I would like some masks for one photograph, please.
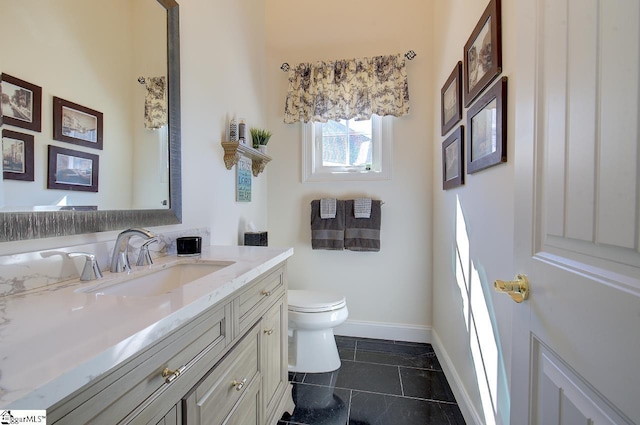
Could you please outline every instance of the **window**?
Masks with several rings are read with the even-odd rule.
[[[369,120],[346,120],[309,123],[303,124],[303,182],[315,181],[384,180],[389,179],[391,175],[391,117],[380,117],[375,115]]]

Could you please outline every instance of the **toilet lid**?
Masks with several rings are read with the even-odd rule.
[[[288,290],[288,308],[290,311],[303,312],[320,312],[331,311],[343,308],[346,304],[345,297],[334,293],[321,291],[303,290]]]

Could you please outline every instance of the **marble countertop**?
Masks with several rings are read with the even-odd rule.
[[[166,267],[176,262],[195,261],[234,262],[209,276],[192,282],[165,294],[145,297],[109,295],[98,292],[90,293],[82,291],[98,282],[65,281],[28,293],[0,298],[0,407],[18,409],[46,409],[80,388],[96,379],[136,353],[154,343],[246,284],[291,256],[294,249],[236,246],[218,247],[204,247],[201,257],[187,257],[167,256],[156,259],[151,267],[134,267],[132,274],[144,273],[147,269]],[[112,280],[122,278],[122,274],[105,273],[99,285],[106,285]]]

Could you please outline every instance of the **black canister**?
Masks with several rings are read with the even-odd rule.
[[[198,236],[186,236],[184,237],[180,237],[176,239],[177,253],[178,256],[192,256],[201,254],[202,237]]]

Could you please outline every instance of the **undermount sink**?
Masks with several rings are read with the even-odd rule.
[[[234,263],[234,262],[213,261],[188,263],[179,263],[172,265],[161,266],[157,270],[139,271],[113,280],[109,282],[99,283],[88,288],[81,288],[79,292],[127,296],[152,296],[166,294],[176,289],[220,270]]]

